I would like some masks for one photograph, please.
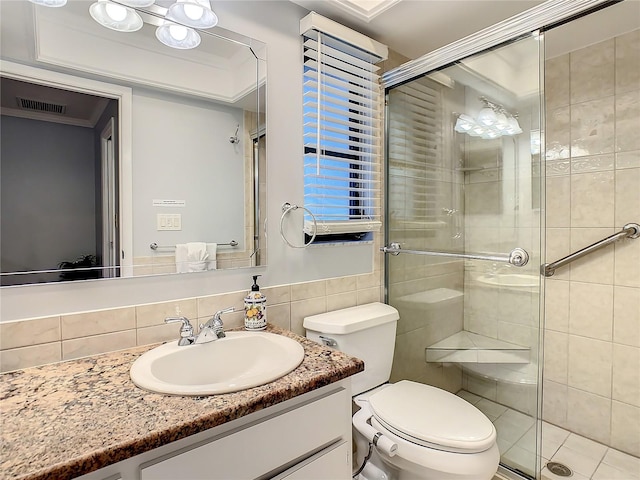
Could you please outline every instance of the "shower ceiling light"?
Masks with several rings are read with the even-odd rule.
[[[469,132],[475,125],[474,119],[462,113],[458,118],[456,122],[455,129],[457,132],[464,133]]]
[[[508,124],[508,120],[505,114],[501,111],[496,114],[496,120],[495,124],[494,124],[497,130],[504,130],[507,128]]]
[[[497,116],[495,111],[489,106],[484,106],[479,113],[476,118],[477,122],[485,126],[490,126],[496,124],[497,120]]]
[[[522,133],[522,130],[520,126],[516,117],[511,115],[508,119],[508,124],[505,131],[506,131],[508,135],[516,135]]]
[[[510,114],[503,106],[494,103],[488,100],[484,97],[479,98],[484,104],[484,106],[475,118],[462,114],[458,116],[454,129],[456,132],[465,133],[471,136],[478,137],[485,139],[493,139],[504,135],[511,136],[522,133],[522,130],[515,115]]]
[[[189,49],[197,47],[201,42],[201,37],[193,28],[200,28],[205,29],[214,27],[218,22],[218,18],[211,8],[210,0],[179,0],[167,7],[168,1],[164,0],[154,7],[154,14],[161,13],[166,19],[162,25],[156,29],[156,38],[165,45],[179,49]],[[133,32],[141,29],[144,24],[142,17],[135,9],[151,7],[156,0],[98,0],[89,7],[90,16],[97,22],[108,29],[124,32]],[[68,0],[28,0],[35,4],[47,7],[63,7]]]

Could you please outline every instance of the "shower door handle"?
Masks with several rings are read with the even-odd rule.
[[[399,243],[393,242],[388,245],[390,246],[381,247],[380,250],[384,253],[388,253],[397,256],[401,253],[402,253],[406,253],[410,251],[403,251],[401,252],[401,244]]]
[[[483,260],[487,260],[495,262],[505,262],[518,267],[523,267],[529,262],[529,255],[524,249],[517,247],[507,254],[491,253],[466,254],[461,253],[434,251],[403,250],[399,243],[393,242],[387,246],[379,248],[383,253],[395,255],[404,254],[410,254],[436,256],[455,258]]]

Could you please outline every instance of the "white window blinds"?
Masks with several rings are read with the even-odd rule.
[[[315,30],[309,30],[303,34],[304,56],[304,204],[317,218],[318,235],[354,233],[361,233],[380,229],[380,186],[381,90],[375,64],[380,58],[332,36]],[[304,231],[309,235],[313,234],[314,226],[310,217],[305,217]]]
[[[388,155],[388,199],[390,211],[394,212],[389,221],[391,230],[430,230],[447,226],[442,220],[442,206],[451,205],[451,200],[447,200],[451,190],[452,172],[444,163],[447,156],[443,150],[444,141],[442,120],[445,116],[443,101],[442,85],[428,78],[423,78],[392,89],[389,94],[388,123],[389,134]]]

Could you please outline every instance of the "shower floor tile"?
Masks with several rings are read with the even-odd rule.
[[[542,480],[617,480],[640,480],[640,458],[619,451],[546,422],[542,422]],[[532,475],[535,463],[536,435],[534,418],[461,389],[458,395],[476,406],[488,416],[496,427],[502,463]],[[550,461],[563,463],[573,471],[572,477],[562,477],[551,472],[544,466]]]

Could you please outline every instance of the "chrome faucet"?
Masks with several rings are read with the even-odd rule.
[[[180,330],[180,338],[178,342],[178,346],[184,346],[193,344],[195,341],[194,331],[192,325],[186,317],[180,316],[182,317],[171,317],[165,318],[164,322],[168,324],[178,322],[182,322]]]
[[[221,319],[221,314],[230,313],[235,311],[235,307],[229,307],[215,313],[213,317],[206,323],[200,325],[200,332],[195,339],[195,344],[199,344],[206,343],[217,340],[226,336],[223,327],[223,323]]]

